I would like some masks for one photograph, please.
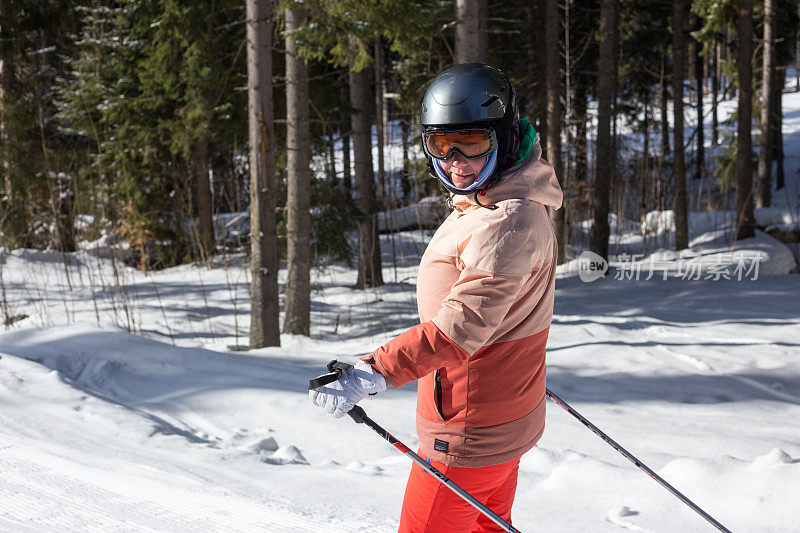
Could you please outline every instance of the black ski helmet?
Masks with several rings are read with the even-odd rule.
[[[497,140],[497,163],[493,174],[482,188],[488,188],[499,177],[501,172],[514,165],[519,145],[519,125],[515,91],[513,85],[499,69],[480,63],[467,63],[453,66],[443,71],[429,84],[422,101],[420,121],[423,131],[455,129],[470,126],[493,129]],[[426,154],[430,174],[438,179],[452,194],[469,194],[473,192],[456,188],[438,173],[434,171],[432,158]]]

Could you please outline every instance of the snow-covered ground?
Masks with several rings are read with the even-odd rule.
[[[313,273],[312,338],[282,336],[282,347],[241,352],[249,328],[248,273],[241,256],[217,257],[213,269],[184,266],[146,275],[111,259],[110,248],[91,248],[66,256],[48,251],[19,250],[0,254],[0,318],[13,323],[0,334],[0,531],[343,531],[395,531],[410,462],[372,432],[345,419],[336,420],[309,403],[305,387],[333,357],[348,360],[374,349],[417,321],[414,291],[418,260],[431,233],[411,231],[382,237],[385,287],[354,291],[355,271],[338,265]],[[691,249],[682,256],[654,249],[647,256],[638,241],[639,227],[618,226],[619,241],[630,246],[612,259],[612,275],[587,284],[568,265],[559,269],[555,312],[548,348],[548,387],[732,531],[791,532],[800,524],[800,284],[790,249],[763,233],[736,248],[728,248],[729,216],[718,213],[694,216]],[[522,532],[711,531],[711,526],[556,405],[549,404],[545,434],[537,446],[523,457],[513,519]],[[417,446],[414,425],[415,386],[407,386],[363,403],[369,415],[410,446]],[[784,94],[787,172],[795,191],[800,143],[800,94]],[[745,253],[761,253],[758,274],[719,275]],[[641,254],[642,273],[636,276],[624,254]],[[692,261],[704,265],[697,276],[681,275]]]
[[[5,294],[17,314],[31,313],[0,338],[0,531],[145,531],[393,531],[396,527],[409,461],[365,427],[332,418],[308,402],[306,380],[323,372],[326,361],[366,353],[414,322],[414,267],[398,268],[398,282],[364,293],[349,289],[355,273],[339,267],[315,275],[313,339],[283,336],[283,347],[243,352],[230,351],[247,330],[245,270],[238,266],[208,270],[185,266],[148,276],[125,269],[136,336],[95,317],[114,318],[110,303],[73,273],[71,292],[61,263],[44,261],[47,252],[27,252],[7,256],[4,266]],[[549,387],[733,531],[794,531],[800,514],[796,502],[800,484],[800,316],[797,275],[762,276],[755,280],[605,279],[586,284],[574,275],[559,278],[548,359]],[[557,406],[550,404],[545,437],[523,459],[513,520],[522,531],[704,531],[710,526]],[[364,405],[369,414],[409,445],[414,447],[414,386],[383,394]],[[402,234],[407,263],[415,263],[414,246],[425,238],[419,233]],[[239,291],[239,309],[234,312],[227,280]],[[23,279],[46,281],[46,289],[36,292]],[[394,280],[393,269],[385,268],[385,278]],[[238,319],[239,338],[232,332]]]

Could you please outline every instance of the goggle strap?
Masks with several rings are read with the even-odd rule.
[[[439,159],[433,158],[432,159],[433,166],[436,173],[440,180],[442,180],[447,183],[451,183],[449,179],[446,175],[441,167]]]
[[[488,157],[487,161],[475,182],[470,190],[474,190],[482,187],[488,179],[493,174],[496,167],[497,157],[497,150],[493,150]]]

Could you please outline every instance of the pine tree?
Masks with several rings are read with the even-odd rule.
[[[739,87],[738,110],[738,126],[736,172],[736,200],[737,218],[735,239],[740,240],[755,237],[754,218],[752,162],[752,123],[752,67],[751,63],[752,47],[752,0],[738,0],[738,79]]]
[[[357,206],[360,212],[358,227],[358,271],[357,288],[377,287],[383,284],[377,218],[377,204],[375,192],[375,181],[372,160],[369,73],[366,69],[357,70],[356,62],[353,58],[350,63],[349,80],[350,105],[353,112],[351,119],[354,160],[354,176]],[[351,37],[350,46],[354,56],[359,55],[356,51],[361,43],[356,39]]]
[[[774,117],[774,108],[773,101],[775,93],[775,44],[774,40],[775,30],[775,9],[774,0],[764,0],[763,47],[762,51],[763,57],[761,87],[762,98],[760,120],[761,126],[760,147],[757,170],[757,189],[755,201],[755,208],[768,207],[771,203],[773,148],[774,136],[772,132]]]
[[[379,286],[383,283],[377,221],[376,182],[372,159],[371,139],[372,95],[369,67],[373,60],[370,51],[374,49],[375,38],[386,38],[391,50],[410,58],[406,66],[413,69],[417,61],[422,61],[425,50],[420,43],[428,44],[435,20],[429,16],[432,9],[422,2],[402,2],[395,0],[372,0],[368,2],[317,0],[304,3],[309,10],[309,22],[295,32],[300,54],[308,59],[323,60],[348,70],[349,103],[351,114],[355,199],[358,210],[358,288]],[[419,86],[423,82],[412,71],[408,76]],[[432,28],[426,35],[426,28]]]
[[[107,221],[106,228],[118,233],[139,252],[141,267],[165,266],[185,260],[189,243],[194,243],[193,256],[206,261],[213,250],[212,207],[209,177],[213,170],[211,161],[221,154],[234,152],[235,139],[243,137],[245,119],[243,94],[232,89],[242,81],[232,74],[244,63],[236,54],[243,39],[243,27],[235,22],[244,15],[239,0],[217,0],[188,5],[171,0],[152,2],[93,1],[79,7],[82,25],[70,63],[73,72],[63,78],[59,92],[59,115],[69,130],[86,142],[85,160],[80,173],[88,191],[100,200],[88,205],[98,221]],[[187,237],[187,227],[191,232],[191,242]]]
[[[456,21],[455,46],[455,63],[468,63],[473,62],[488,63],[488,47],[481,34],[481,28],[485,23],[486,15],[485,11],[487,6],[485,1],[475,0],[456,0],[455,5],[456,11],[455,15]]]
[[[673,0],[672,34],[673,70],[674,147],[673,170],[673,180],[675,189],[674,208],[676,231],[676,250],[688,248],[687,192],[684,145],[684,103],[685,57],[686,53],[684,35],[684,0]]]
[[[74,2],[67,0],[47,2],[31,0],[4,0],[0,5],[0,59],[2,66],[0,77],[0,153],[3,193],[0,197],[0,239],[6,245],[43,248],[50,246],[63,251],[74,250],[72,198],[74,182],[73,153],[78,140],[65,132],[57,116],[55,87],[57,79],[66,75],[67,66],[64,59],[72,45],[71,36],[76,32],[76,19],[74,15]]]
[[[671,24],[672,6],[669,2],[656,5],[627,0],[621,3],[620,28],[619,78],[623,81],[618,88],[618,108],[620,113],[627,115],[627,122],[636,126],[636,133],[642,135],[643,141],[641,148],[634,151],[635,165],[622,167],[615,191],[615,207],[625,215],[625,210],[636,210],[636,215],[630,218],[643,220],[649,209],[661,207],[656,203],[662,196],[660,165],[664,160],[651,154],[651,131],[657,128],[657,112],[659,85],[666,87],[666,64],[662,63],[663,51],[671,42]],[[621,150],[630,149],[623,143]]]
[[[271,36],[272,0],[247,0],[248,113],[249,117],[249,163],[250,167],[251,281],[250,293],[251,303],[250,349],[280,345],[279,326],[278,275],[278,263],[275,209],[276,204],[275,155],[275,142],[273,124]]]
[[[167,149],[172,167],[177,163],[179,170],[185,177],[176,184],[184,192],[185,206],[177,205],[192,229],[193,240],[196,244],[195,255],[205,261],[213,254],[214,247],[212,195],[209,180],[213,145],[231,143],[235,134],[241,135],[241,128],[234,123],[234,117],[244,118],[232,110],[243,106],[243,101],[235,95],[231,69],[225,51],[237,48],[241,33],[227,30],[241,13],[238,1],[219,2],[207,1],[189,4],[175,0],[159,0],[155,16],[139,67],[139,79],[144,89],[140,99],[144,105],[154,101],[161,112],[156,121],[156,131],[162,134],[156,141]],[[215,31],[216,26],[222,26],[224,31]]]
[[[783,122],[782,103],[782,98],[788,67],[792,64],[796,50],[795,45],[800,27],[800,14],[795,6],[788,2],[776,2],[775,56],[776,79],[773,85],[774,89],[773,106],[774,104],[772,127],[774,139],[774,151],[777,162],[775,186],[780,191],[785,185],[784,153],[782,127]]]
[[[547,126],[546,153],[547,160],[552,165],[560,185],[564,188],[564,170],[561,149],[562,119],[562,110],[560,98],[562,92],[561,75],[560,47],[561,40],[560,35],[561,22],[558,10],[558,0],[547,0],[545,21],[547,46],[546,50],[547,106]],[[566,207],[556,210],[550,210],[551,221],[556,235],[558,246],[558,253],[557,260],[558,264],[566,263],[566,242],[567,238],[566,223]]]
[[[608,244],[610,233],[608,218],[610,207],[610,185],[614,169],[612,163],[614,159],[611,155],[613,148],[611,140],[612,96],[616,80],[616,71],[614,57],[614,45],[617,35],[616,13],[618,9],[618,0],[602,0],[599,37],[600,41],[600,52],[598,68],[598,117],[596,170],[594,190],[592,201],[592,213],[594,220],[591,230],[590,241],[591,251],[608,260]]]
[[[704,64],[708,64],[705,60],[704,56],[701,52],[702,46],[693,38],[691,38],[691,47],[693,51],[694,63],[694,68],[695,89],[697,101],[696,103],[697,131],[696,129],[697,141],[695,179],[699,180],[703,178],[705,171],[705,151],[704,112]],[[700,29],[701,23],[697,17],[693,17],[694,21],[693,27],[695,32]]]
[[[287,272],[285,315],[283,329],[284,333],[309,335],[310,325],[310,231],[311,227],[310,206],[310,169],[308,91],[308,69],[304,59],[299,56],[293,33],[303,24],[304,12],[298,3],[285,8],[286,80],[287,138]]]
[[[591,2],[571,2],[569,26],[570,24],[571,48],[576,51],[571,53],[570,77],[573,90],[572,124],[575,128],[574,141],[574,170],[570,175],[572,186],[568,186],[566,192],[568,196],[572,193],[576,198],[576,205],[565,204],[569,208],[573,208],[579,218],[586,218],[590,203],[588,182],[590,171],[588,128],[589,117],[588,110],[589,95],[597,96],[592,92],[597,86],[598,73],[596,66],[598,59],[598,42],[595,38],[599,18],[600,4],[597,0]]]

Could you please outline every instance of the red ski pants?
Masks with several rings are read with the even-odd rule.
[[[406,488],[400,519],[399,533],[454,533],[503,532],[501,528],[415,463],[412,467]],[[519,458],[502,464],[482,467],[449,467],[436,461],[430,461],[433,466],[509,523],[517,483]]]

